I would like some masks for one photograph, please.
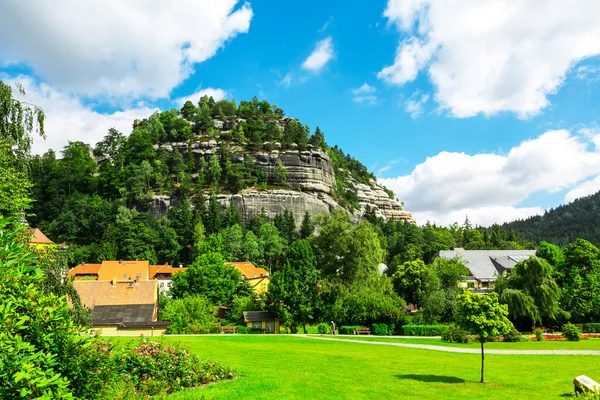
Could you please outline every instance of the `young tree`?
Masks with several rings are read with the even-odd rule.
[[[281,161],[282,160],[277,160],[277,163],[275,167],[274,176],[275,184],[277,185],[286,186],[287,184],[287,170],[283,165]]]
[[[497,293],[479,294],[469,291],[465,291],[458,296],[458,310],[456,316],[457,325],[469,332],[476,334],[481,345],[481,378],[480,382],[484,384],[484,373],[485,369],[484,360],[484,343],[496,337],[510,333],[513,328],[512,323],[507,319],[508,311],[508,307],[499,303]]]
[[[424,282],[427,271],[427,267],[422,260],[414,260],[416,261],[407,262],[398,267],[397,271],[392,276],[394,287],[399,296],[407,302],[416,305],[418,308],[424,289]]]
[[[300,230],[300,236],[302,239],[306,239],[313,235],[315,229],[315,225],[308,211],[306,211],[304,216],[302,222]]]

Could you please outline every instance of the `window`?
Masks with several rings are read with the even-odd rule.
[[[262,322],[260,321],[255,321],[253,322],[252,323],[252,328],[258,329],[262,329]]]
[[[275,323],[273,322],[266,322],[266,332],[269,333],[274,333],[275,331]]]

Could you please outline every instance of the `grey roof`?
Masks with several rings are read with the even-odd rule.
[[[451,259],[457,256],[461,259],[474,277],[479,280],[484,281],[492,281],[496,279],[496,276],[503,274],[506,269],[513,268],[518,262],[526,259],[535,254],[536,250],[443,250],[438,253],[441,258]]]
[[[274,314],[270,312],[262,311],[245,311],[243,313],[245,321],[275,321],[276,318]]]
[[[152,322],[154,318],[155,304],[140,304],[138,305],[103,305],[95,306],[92,311],[92,324],[108,324],[131,323],[141,323]]]

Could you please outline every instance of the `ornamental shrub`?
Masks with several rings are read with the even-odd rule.
[[[442,341],[453,343],[468,343],[469,339],[469,336],[467,332],[455,326],[451,326],[445,330],[442,334]]]
[[[331,326],[328,324],[323,322],[318,324],[317,329],[319,334],[323,335],[331,332]]]
[[[237,326],[236,329],[236,333],[239,334],[248,334],[249,332],[248,327],[244,326]]]
[[[581,332],[578,327],[570,323],[568,323],[562,326],[562,335],[569,341],[579,341],[581,338]]]
[[[402,328],[403,335],[408,336],[440,336],[448,329],[448,325],[404,325]]]
[[[503,336],[503,341],[506,342],[517,342],[526,341],[526,339],[522,337],[521,333],[520,333],[514,326],[509,333]]]
[[[354,334],[355,330],[358,328],[363,328],[365,327],[358,325],[354,325],[356,326],[340,326],[339,329],[339,334]]]
[[[373,335],[384,336],[391,335],[393,332],[393,324],[390,328],[390,325],[383,323],[373,323],[371,329]]]
[[[533,332],[537,341],[543,341],[544,339],[543,330],[540,328],[535,328]]]

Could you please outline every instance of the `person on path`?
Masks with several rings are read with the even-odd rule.
[[[332,321],[331,320],[332,328],[331,334],[333,335],[336,335],[336,324]]]

